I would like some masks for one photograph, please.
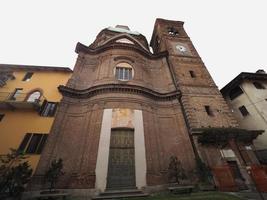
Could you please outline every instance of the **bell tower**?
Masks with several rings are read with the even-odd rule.
[[[174,85],[181,95],[179,100],[186,124],[194,152],[196,157],[201,159],[204,163],[212,168],[212,172],[218,181],[226,174],[230,174],[228,179],[233,181],[232,187],[234,191],[236,184],[230,175],[231,173],[228,169],[228,158],[221,154],[226,149],[231,151],[236,159],[235,163],[240,170],[240,172],[245,179],[246,184],[249,184],[250,179],[245,169],[247,164],[251,162],[257,162],[254,154],[253,161],[245,158],[249,153],[240,154],[240,149],[244,149],[246,142],[243,138],[246,134],[251,136],[254,134],[246,130],[244,136],[238,133],[243,130],[238,129],[238,124],[237,122],[213,80],[201,58],[197,52],[192,42],[183,27],[184,23],[180,21],[174,21],[161,19],[157,19],[154,26],[154,30],[150,44],[155,54],[164,51],[168,52],[166,58],[168,67],[170,71]],[[245,181],[241,181],[239,187],[243,187]],[[223,182],[219,187],[223,188],[225,183]],[[224,169],[224,173],[219,173],[222,168]],[[237,179],[241,177],[234,177]]]
[[[183,55],[191,55],[191,53],[189,47],[186,43],[190,42],[190,40],[188,36],[183,27],[184,22],[178,21],[173,21],[161,19],[157,19],[154,26],[154,29],[150,45],[153,49],[154,53],[156,53],[167,50],[169,53],[173,54],[177,53]],[[177,47],[179,51],[176,51],[176,45],[179,45],[184,47]]]
[[[184,108],[190,132],[194,129],[208,127],[236,127],[238,122],[233,118],[229,108],[225,102],[207,69],[201,59],[188,35],[183,27],[184,23],[180,21],[174,21],[161,19],[157,19],[155,23],[153,34],[150,44],[153,49],[154,53],[158,53],[164,51],[168,52],[167,60],[176,88],[182,92],[181,102]]]

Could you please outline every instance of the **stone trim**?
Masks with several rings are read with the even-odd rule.
[[[62,95],[74,98],[82,99],[89,98],[95,96],[99,94],[108,93],[124,93],[140,95],[156,100],[163,101],[169,101],[178,98],[180,95],[180,91],[174,91],[166,93],[160,93],[150,89],[140,86],[135,85],[115,84],[103,84],[105,85],[94,86],[90,88],[83,90],[79,90],[68,87],[61,85],[58,88]]]
[[[95,188],[101,191],[102,193],[106,188],[108,170],[108,166],[110,142],[111,131],[112,123],[112,109],[105,109],[103,115],[101,127],[100,137],[98,149],[97,159],[95,173],[96,171],[96,177]]]
[[[143,115],[142,110],[134,110],[134,134],[135,154],[135,164],[136,182],[136,186],[138,189],[142,189],[142,188],[147,186],[146,180],[147,168],[146,160],[146,155],[144,129]]]

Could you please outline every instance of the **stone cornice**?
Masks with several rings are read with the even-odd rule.
[[[76,46],[75,52],[77,53],[82,52],[89,54],[96,55],[105,51],[110,50],[119,49],[136,51],[144,56],[149,59],[159,59],[167,56],[168,54],[168,52],[167,51],[161,52],[157,54],[153,54],[145,50],[134,45],[121,43],[114,43],[101,46],[95,49],[89,47],[78,42]]]
[[[166,93],[160,93],[150,89],[140,86],[135,85],[117,84],[106,84],[102,85],[94,86],[88,89],[80,90],[61,85],[58,88],[60,92],[61,92],[63,96],[66,96],[79,99],[84,99],[89,98],[95,96],[99,94],[110,93],[123,93],[128,94],[141,95],[148,98],[160,101],[167,101],[175,99],[179,97],[180,97],[180,91],[174,91]]]

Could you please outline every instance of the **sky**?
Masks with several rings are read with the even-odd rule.
[[[88,46],[93,42],[96,36],[102,29],[119,24],[128,25],[131,30],[141,32],[150,41],[156,18],[161,18],[185,22],[184,27],[198,52],[212,76],[219,89],[225,85],[241,72],[254,72],[258,69],[267,70],[267,21],[266,0],[163,0],[92,0],[25,0],[21,1],[9,0],[0,2],[0,64],[13,64],[68,67],[73,69],[77,56],[74,50],[78,41]]]

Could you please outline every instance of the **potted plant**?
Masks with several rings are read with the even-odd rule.
[[[58,180],[64,173],[62,170],[63,168],[63,160],[60,158],[52,161],[50,166],[46,173],[45,174],[45,179],[49,184],[49,193],[56,193],[59,192],[55,190],[56,186],[56,184]],[[42,192],[45,193],[47,193],[47,191]]]
[[[181,163],[176,156],[171,156],[170,159],[168,170],[169,177],[170,187],[168,187],[169,191],[175,194],[190,194],[193,190],[194,187],[190,185],[186,184],[186,180],[188,180],[188,178],[184,169]]]
[[[198,187],[198,188],[203,191],[208,191],[213,190],[215,189],[213,184],[212,183],[212,174],[210,168],[206,166],[206,165],[200,158],[196,158],[196,173],[199,180]]]

